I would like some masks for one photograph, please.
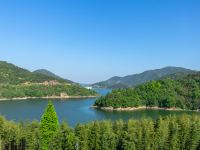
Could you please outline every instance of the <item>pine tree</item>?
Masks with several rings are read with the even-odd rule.
[[[41,145],[43,150],[46,150],[51,149],[51,143],[58,130],[59,126],[59,124],[56,112],[55,111],[53,104],[50,102],[49,102],[41,119],[40,127],[41,141]]]

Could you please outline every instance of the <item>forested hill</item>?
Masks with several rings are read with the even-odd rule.
[[[69,83],[74,83],[72,81],[67,79],[63,79],[63,78],[55,74],[48,70],[44,69],[37,69],[39,70],[35,70],[33,73],[41,74],[55,78],[55,79],[64,80]]]
[[[122,88],[134,87],[140,84],[153,80],[158,80],[165,77],[173,77],[180,76],[180,75],[184,76],[190,73],[195,73],[196,71],[179,67],[167,67],[159,69],[146,71],[142,73],[138,74],[129,75],[124,77],[118,77],[116,76],[109,79],[108,80],[93,84],[92,86],[97,87],[102,87],[109,88],[113,89]]]
[[[15,98],[36,97],[63,97],[63,98],[71,96],[95,96],[96,94],[94,91],[88,90],[84,88],[79,85],[67,80],[63,79],[59,77],[54,77],[50,75],[46,75],[38,72],[31,72],[27,70],[6,62],[4,61],[0,61],[0,99],[9,98]]]
[[[166,78],[161,80],[148,82],[144,84],[138,86],[134,88],[125,89],[113,90],[113,92],[107,95],[96,100],[95,105],[101,107],[110,107],[117,108],[121,107],[123,108],[130,107],[134,107],[145,106],[152,107],[157,106],[155,107],[170,108],[178,108],[191,110],[195,110],[200,109],[200,73],[198,72],[199,73],[187,75],[186,77],[182,77],[178,79],[176,79]]]
[[[14,65],[10,63],[8,63],[4,61],[0,61],[0,84],[18,84],[27,82],[40,83],[46,81],[57,80],[55,81],[62,82],[66,82],[65,80],[61,78],[57,78],[50,76],[39,73],[33,73],[27,70]]]

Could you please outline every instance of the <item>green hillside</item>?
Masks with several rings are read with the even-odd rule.
[[[108,80],[93,84],[92,86],[95,87],[102,87],[114,89],[123,88],[134,87],[140,84],[142,84],[152,80],[158,80],[165,77],[170,77],[174,78],[181,75],[181,76],[185,76],[190,73],[194,73],[197,72],[189,69],[178,67],[166,67],[159,69],[146,71],[142,73],[138,74],[129,75],[124,77],[118,77],[116,76],[109,79]]]
[[[138,86],[134,88],[125,89],[113,90],[113,92],[109,94],[104,97],[99,98],[95,103],[96,106],[103,107],[112,107],[116,108],[123,107],[121,108],[131,107],[135,107],[144,106],[153,107],[172,108],[172,107],[184,109],[195,110],[200,109],[200,73],[195,73],[197,74],[192,74],[188,75],[185,77],[181,77],[177,79],[166,78],[161,80],[148,82],[144,84]]]
[[[0,61],[0,84],[18,84],[28,82],[40,83],[46,81],[56,80],[60,82],[64,82],[66,81],[62,79],[58,79],[53,77],[38,73],[33,73],[27,70],[14,65],[6,62],[4,61]]]
[[[65,80],[66,82],[73,83],[73,82],[67,79],[63,79],[63,78],[55,74],[48,70],[44,69],[37,69],[39,70],[35,70],[33,73],[41,74],[55,78],[61,80]]]
[[[6,62],[4,61],[0,61],[0,98],[15,98],[30,97],[34,97],[61,96],[62,94],[65,96],[93,96],[97,94],[94,91],[88,90],[74,83],[66,81],[65,79],[60,78],[51,76],[36,72],[33,73],[27,70],[14,65]]]

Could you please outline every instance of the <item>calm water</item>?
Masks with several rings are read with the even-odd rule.
[[[100,110],[90,108],[90,106],[94,104],[95,99],[94,98],[90,98],[88,99],[81,99],[59,100],[53,100],[52,103],[53,101],[55,107],[60,121],[63,120],[67,121],[70,126],[74,126],[78,123],[85,123],[94,120],[101,120],[105,119],[116,120],[120,119],[127,120],[131,118],[137,119],[144,118],[157,118],[158,116],[175,115],[173,114],[179,115],[184,113],[191,114],[196,114],[200,115],[200,113],[194,112],[169,111],[159,110],[141,110],[129,112],[108,112]],[[0,114],[6,117],[7,119],[12,120],[18,121],[27,120],[25,121],[32,120],[40,120],[42,114],[46,106],[48,101],[47,100],[39,99],[36,99],[32,100],[22,100],[10,101],[0,101]],[[111,90],[103,89],[98,89],[97,92],[103,95],[104,95],[110,91]]]

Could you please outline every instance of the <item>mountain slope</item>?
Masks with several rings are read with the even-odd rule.
[[[60,79],[62,78],[57,75],[53,73],[48,70],[44,69],[39,69],[37,70],[36,70],[32,73],[37,73],[45,75],[56,78]]]
[[[64,80],[62,79],[56,79],[52,77],[41,74],[33,73],[27,70],[14,65],[10,63],[8,63],[4,61],[0,61],[0,84],[18,84],[27,82],[31,82],[38,83],[46,81],[56,80],[60,82],[64,82]]]
[[[6,62],[4,61],[0,61],[0,99],[5,99],[33,97],[56,97],[67,98],[71,96],[82,96],[80,97],[89,96],[96,96],[96,94],[94,91],[84,88],[77,84],[74,84],[63,79],[59,77],[54,77],[52,76],[39,73],[33,73],[27,70]]]
[[[73,82],[67,79],[63,79],[63,78],[55,74],[48,70],[44,69],[37,69],[39,70],[35,70],[33,73],[41,74],[52,77],[58,79],[65,80],[66,82],[73,83]]]
[[[116,76],[109,79],[108,80],[93,84],[92,86],[94,87],[98,87],[115,88],[122,88],[133,87],[146,82],[148,81],[161,79],[161,78],[169,76],[174,77],[178,76],[179,75],[186,75],[190,73],[195,73],[196,71],[179,67],[165,67],[165,68],[153,70],[146,71],[142,73],[138,74],[129,75],[124,77],[118,77]]]

